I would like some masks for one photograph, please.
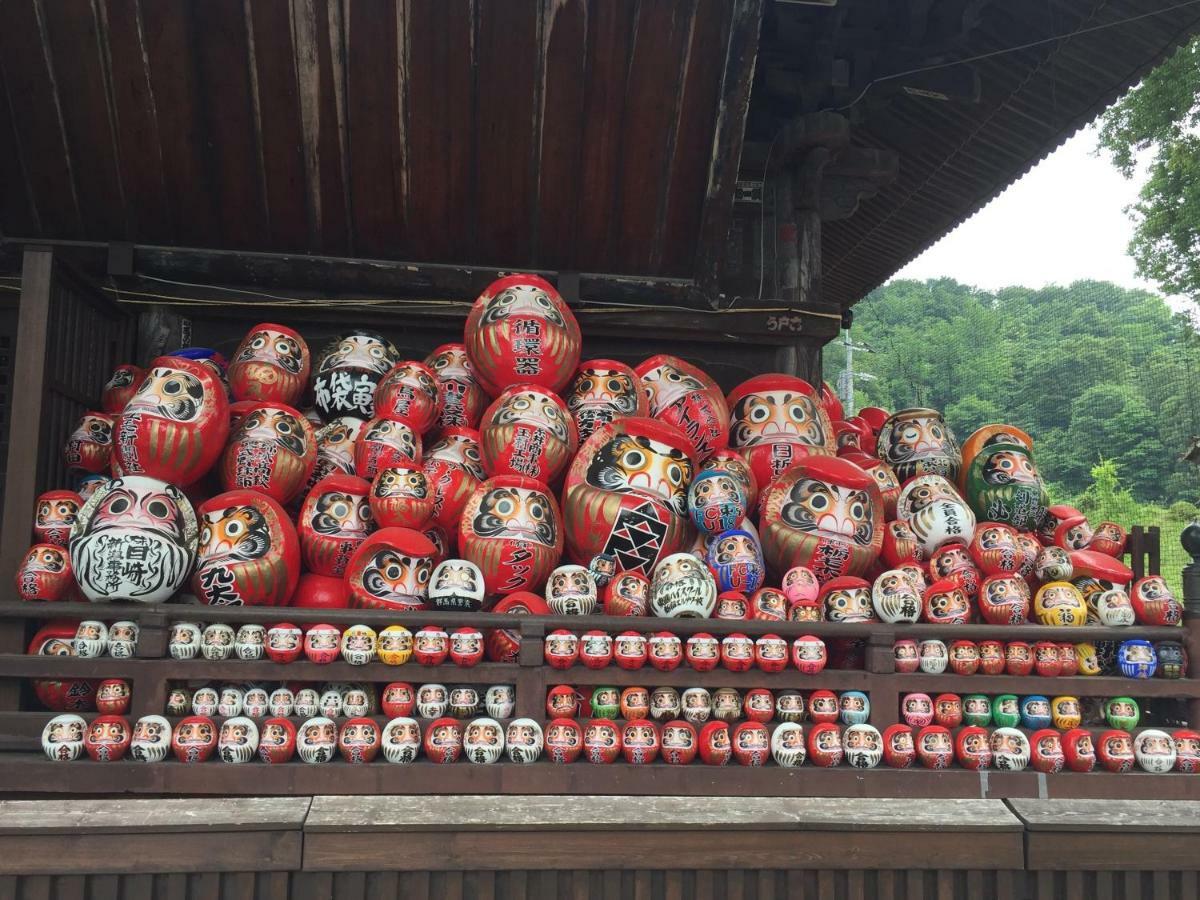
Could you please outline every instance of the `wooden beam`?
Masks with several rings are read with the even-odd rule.
[[[736,0],[733,4],[707,188],[701,218],[696,267],[696,281],[701,290],[716,304],[732,207],[733,191],[738,172],[757,54],[764,7],[764,0]]]

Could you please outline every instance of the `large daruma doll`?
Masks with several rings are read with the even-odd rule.
[[[253,405],[245,411],[231,435],[222,457],[220,470],[222,486],[228,491],[246,489],[259,492],[282,503],[288,503],[303,489],[316,466],[317,444],[312,424],[293,407],[274,402],[261,402]]]
[[[466,503],[459,524],[459,549],[462,557],[476,564],[483,573],[486,593],[490,597],[521,591],[537,590],[560,561],[563,545],[562,516],[552,494],[542,482],[522,476],[502,475],[487,480],[478,486]]]
[[[277,402],[293,406],[299,402],[307,384],[311,368],[311,358],[308,346],[300,334],[287,326],[270,323],[263,323],[253,327],[236,349],[227,371],[227,377],[234,400],[256,400]]]
[[[698,458],[704,459],[726,447],[729,441],[729,411],[724,396],[715,381],[703,371],[674,356],[655,355],[634,368],[648,400],[649,416],[675,426],[681,431]]]
[[[894,413],[884,422],[877,439],[877,454],[891,466],[902,483],[921,475],[940,475],[952,481],[957,479],[962,460],[960,449],[952,432],[939,411],[925,408],[911,408]]]
[[[476,376],[483,387],[492,397],[514,384],[533,384],[558,392],[568,383],[580,360],[581,333],[577,322],[566,303],[549,283],[536,275],[516,274],[496,280],[484,290],[475,302],[466,322],[464,343]]]
[[[687,494],[697,464],[690,442],[676,427],[648,418],[623,418],[599,427],[584,444],[569,469],[563,494],[567,549],[572,560],[587,567],[597,555],[613,560],[617,571],[636,572],[649,578],[659,561],[683,549],[689,538]]]
[[[248,490],[226,492],[207,501],[198,510],[200,534],[196,568],[191,580],[193,594],[208,605],[285,605],[290,600],[299,577],[300,548],[295,528],[280,504],[268,496]]]
[[[229,430],[228,398],[224,387],[214,370],[198,361],[167,356],[155,360],[118,420],[114,436],[116,460],[121,474],[142,475],[185,486],[197,480],[209,470],[222,452]]]
[[[862,575],[880,555],[883,539],[883,506],[879,490],[874,478],[856,465],[836,457],[810,456],[802,459],[773,483],[764,495],[760,527],[766,561],[774,572],[783,573],[796,566],[810,568],[822,584],[834,578],[847,575]]]
[[[752,378],[735,388],[727,398],[730,414],[729,445],[744,453],[760,485],[766,485],[800,458],[810,454],[834,456],[836,448],[833,428],[814,388],[801,378],[783,374],[766,374]]]
[[[577,449],[578,435],[576,426],[564,402],[551,391],[532,384],[523,384],[510,387],[501,393],[482,417],[480,446],[485,468],[489,475],[515,474],[531,477],[549,484],[556,481]]]
[[[310,491],[304,502],[297,520],[300,546],[307,569],[322,576],[341,577],[355,552],[369,536],[374,527],[373,515],[369,502],[370,485],[367,481],[352,475],[337,473],[322,478]]]
[[[429,584],[435,562],[436,546],[421,533],[411,529],[394,527],[381,529],[367,538],[356,551],[347,568],[346,577],[351,596],[351,606],[358,608],[388,609],[398,611],[417,611],[425,608]]]

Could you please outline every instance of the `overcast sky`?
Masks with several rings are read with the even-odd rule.
[[[1142,177],[1125,180],[1106,158],[1095,155],[1097,143],[1095,127],[1089,127],[1076,135],[995,200],[899,272],[896,277],[921,279],[948,276],[961,282],[990,290],[1014,284],[1038,288],[1050,283],[1066,284],[1084,278],[1111,281],[1120,285],[1155,290],[1155,285],[1138,278],[1127,248],[1133,227],[1124,209],[1136,200]]]

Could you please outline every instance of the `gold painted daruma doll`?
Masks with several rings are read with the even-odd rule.
[[[253,491],[241,490],[221,494],[200,505],[198,512],[200,533],[196,567],[191,579],[192,593],[204,603],[211,605],[284,605],[289,602],[299,577],[300,548],[295,528],[280,504],[271,498]]]
[[[466,322],[464,341],[475,375],[485,390],[494,397],[510,386],[523,383],[534,384],[557,392],[567,384],[579,363],[581,344],[579,325],[565,301],[549,283],[536,275],[516,274],[496,280],[484,290],[474,303]]]
[[[307,344],[298,332],[286,326],[272,323],[262,323],[251,328],[234,353],[227,371],[227,377],[234,400],[249,400],[272,401],[294,406],[299,402],[307,384],[311,369],[311,356]]]
[[[582,447],[569,468],[563,497],[568,554],[573,561],[586,567],[597,555],[614,559],[616,570],[651,576],[658,561],[684,549],[689,538],[687,494],[697,463],[689,440],[675,426],[648,418],[621,418],[598,428]]]
[[[282,503],[289,503],[304,487],[316,466],[317,444],[312,424],[293,407],[274,402],[260,402],[246,409],[233,430],[221,461],[221,483],[227,491],[246,489],[260,492]]]
[[[517,475],[501,475],[487,480],[478,486],[465,505],[459,524],[459,552],[463,558],[476,564],[483,574],[486,593],[490,597],[538,589],[558,564],[562,554],[563,532],[561,513],[551,492],[542,482]]]
[[[853,464],[837,457],[810,456],[802,459],[773,483],[763,497],[760,527],[765,557],[772,572],[783,573],[796,566],[810,568],[822,585],[835,577],[864,574],[880,555],[883,539],[883,505],[878,486],[872,476]]]
[[[197,480],[209,470],[222,452],[229,430],[228,398],[224,387],[215,371],[199,361],[164,355],[153,361],[145,377],[119,417],[113,434],[115,457],[120,472],[129,475],[142,475],[185,486]]]
[[[798,459],[809,454],[834,455],[836,448],[833,427],[815,389],[803,379],[783,374],[765,374],[747,380],[733,390],[727,398],[730,415],[730,446],[740,450],[750,463],[759,484],[768,484]]]
[[[491,475],[523,475],[550,484],[556,482],[578,447],[578,430],[564,402],[552,391],[530,384],[511,386],[501,393],[482,417],[480,446],[485,470]]]

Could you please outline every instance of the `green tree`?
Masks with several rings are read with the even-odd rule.
[[[1141,275],[1156,282],[1166,293],[1200,297],[1200,258],[1194,250],[1200,241],[1200,140],[1195,133],[1200,122],[1200,39],[1193,39],[1152,72],[1101,116],[1100,144],[1125,177],[1133,177],[1140,157],[1149,155],[1149,173],[1138,202],[1130,210],[1137,227],[1129,249]]]

